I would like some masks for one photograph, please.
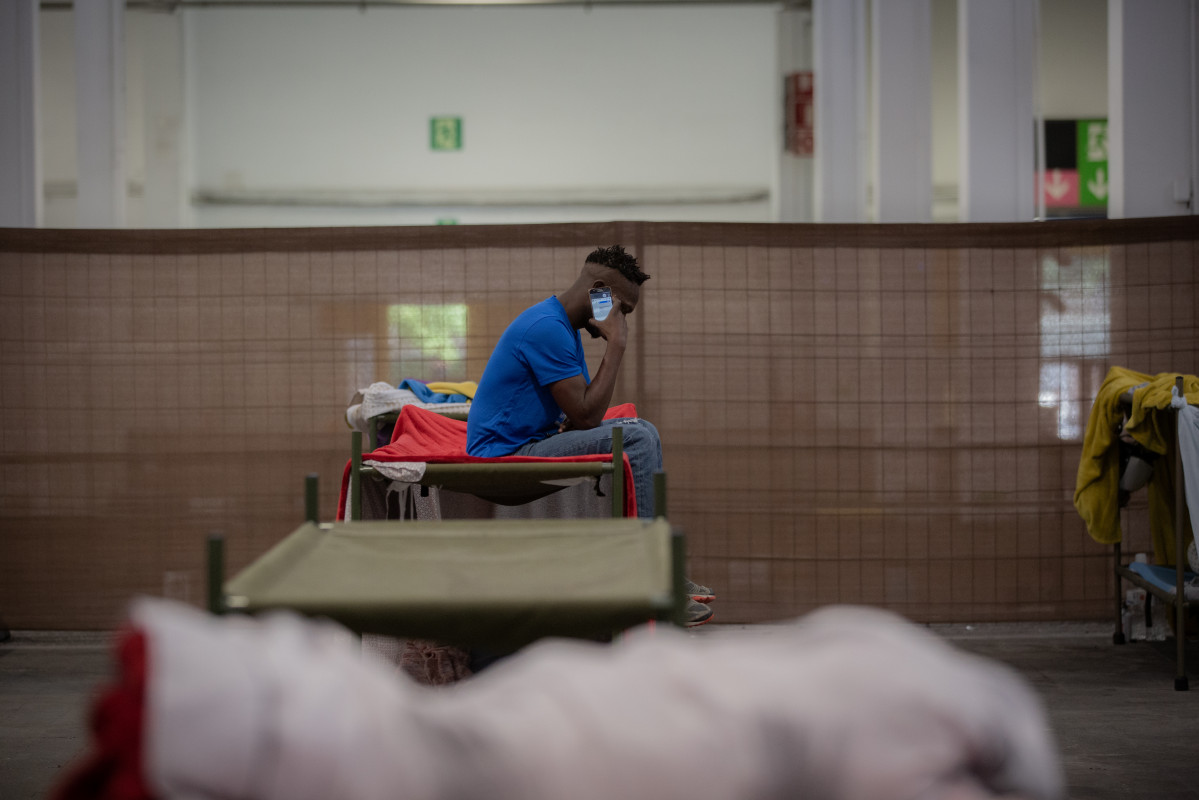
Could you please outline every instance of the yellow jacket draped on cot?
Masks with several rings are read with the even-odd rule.
[[[1179,373],[1146,374],[1120,367],[1111,367],[1094,401],[1086,429],[1076,482],[1074,504],[1093,539],[1102,543],[1121,542],[1118,499],[1119,469],[1119,448],[1114,446],[1124,414],[1119,398],[1122,394],[1135,387],[1129,420],[1124,430],[1141,445],[1158,454],[1173,452],[1174,421],[1158,411],[1170,408],[1172,388]],[[1172,565],[1174,552],[1173,477],[1173,458],[1158,461],[1147,489],[1156,564]],[[1183,374],[1185,395],[1189,404],[1199,403],[1199,377]]]

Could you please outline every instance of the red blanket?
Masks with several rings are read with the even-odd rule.
[[[466,453],[467,425],[466,421],[456,420],[410,405],[403,408],[395,426],[390,444],[364,455],[363,459],[384,462],[476,463],[598,462],[611,462],[611,454],[602,454],[549,458],[521,456],[510,456],[494,458],[473,457]],[[637,515],[633,480],[628,456],[624,453],[625,517],[633,517]],[[347,462],[343,475],[336,519],[344,519],[348,492],[351,462]],[[637,416],[635,404],[626,403],[608,409],[604,419],[628,418]]]

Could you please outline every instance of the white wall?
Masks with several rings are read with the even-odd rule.
[[[933,221],[955,221],[957,217],[958,151],[957,0],[932,0],[931,56],[932,60],[932,139]]]
[[[1107,4],[1102,0],[1040,0],[1040,35],[1038,87],[1043,117],[1050,119],[1107,118]],[[957,0],[932,0],[934,218],[938,221],[956,220],[956,204],[959,179],[957,129],[958,122],[957,27]]]
[[[42,159],[42,171],[45,188],[44,225],[51,228],[75,227],[75,204],[74,200],[77,156],[76,152],[74,55],[73,48],[74,24],[72,12],[42,12],[40,19],[40,79]]]
[[[45,188],[45,228],[76,227],[77,162],[78,157],[74,44],[74,16],[70,9],[42,11],[40,18],[40,93],[42,122],[42,163]],[[125,150],[124,160],[128,187],[126,222],[129,227],[141,227],[145,214],[143,196],[145,173],[143,122],[146,113],[144,99],[143,44],[149,18],[162,16],[127,10],[125,17]]]
[[[814,218],[814,159],[809,156],[798,156],[784,149],[785,123],[784,114],[794,113],[789,109],[784,112],[783,103],[778,101],[772,115],[776,131],[776,149],[779,153],[778,180],[775,189],[775,220],[782,222],[811,222]],[[779,10],[776,22],[778,39],[778,72],[781,77],[797,72],[812,70],[812,11],[806,8],[784,7]],[[780,86],[779,101],[785,96],[785,88]]]
[[[644,189],[755,186],[766,194],[759,202],[731,206],[451,209],[452,196],[435,208],[350,210],[337,216],[347,222],[429,222],[449,214],[462,222],[614,218],[770,218],[769,187],[774,183],[777,162],[773,107],[777,100],[775,9],[755,6],[485,8],[305,9],[202,9],[187,12],[192,54],[195,189],[226,198],[278,189],[302,198],[320,190],[365,197],[377,193],[531,190],[540,199],[582,188]],[[199,225],[222,225],[239,218],[250,224],[317,219],[325,215],[317,209],[274,210],[203,206],[196,210]],[[464,146],[461,152],[433,152],[429,146],[429,119],[440,114],[462,117]]]
[[[1191,213],[1192,183],[1196,176],[1194,159],[1197,137],[1195,129],[1196,95],[1195,48],[1199,35],[1199,25],[1194,0],[1136,0],[1112,0],[1109,19],[1112,56],[1109,71],[1113,115],[1109,129],[1109,147],[1111,191],[1109,210],[1112,217],[1166,216]]]
[[[1041,14],[1041,38],[1039,72],[1039,90],[1045,118],[1073,119],[1102,118],[1107,117],[1107,4],[1101,0],[1040,0]]]
[[[158,102],[147,99],[168,90],[144,64],[147,41],[168,17],[186,22],[189,53],[185,64],[191,144],[176,143],[191,188],[229,194],[278,189],[301,198],[319,189],[359,200],[372,192],[401,197],[412,190],[529,190],[541,201],[605,187],[628,199],[651,189],[681,190],[694,200],[697,187],[715,187],[726,194],[777,191],[783,170],[779,144],[778,7],[764,5],[468,8],[194,9],[174,15],[127,13],[129,225],[158,224],[142,201],[148,159]],[[647,195],[637,205],[462,206],[450,196],[437,206],[356,208],[201,205],[182,224],[225,226],[430,223],[447,217],[464,223],[628,219],[773,220],[779,197],[748,202],[655,203]],[[1106,4],[1100,0],[1042,0],[1041,101],[1046,117],[1106,117]],[[70,227],[74,224],[75,126],[71,12],[45,10],[41,16],[42,151],[48,227]],[[936,220],[955,219],[957,187],[956,0],[933,0],[933,173]],[[458,154],[429,151],[428,117],[444,113],[464,118],[465,149]]]
[[[40,151],[38,82],[40,41],[39,30],[40,16],[36,0],[10,0],[0,5],[0,226],[39,227],[43,222],[43,207]]]

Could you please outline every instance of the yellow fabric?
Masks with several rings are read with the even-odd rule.
[[[1088,421],[1077,475],[1074,504],[1093,539],[1102,543],[1121,542],[1118,500],[1119,452],[1115,442],[1124,414],[1119,401],[1120,395],[1138,385],[1146,384],[1134,392],[1131,412],[1126,431],[1143,446],[1159,455],[1174,451],[1168,446],[1176,439],[1174,412],[1158,413],[1170,407],[1171,390],[1178,373],[1162,373],[1155,376],[1119,367],[1111,367],[1098,392]],[[1157,564],[1172,565],[1174,560],[1173,479],[1173,458],[1163,458],[1156,463],[1147,491],[1155,558]],[[1199,403],[1199,377],[1183,374],[1185,393],[1190,404]]]
[[[1151,412],[1170,407],[1175,380],[1179,373],[1162,373],[1153,377],[1149,384],[1134,393],[1132,409],[1127,429],[1132,437],[1152,451],[1161,454],[1166,453],[1169,445],[1177,439],[1174,415],[1160,415]],[[1199,377],[1183,374],[1183,390],[1189,404],[1199,403]]]
[[[1102,543],[1113,543],[1121,540],[1118,516],[1118,488],[1119,470],[1118,449],[1112,446],[1119,425],[1123,418],[1118,399],[1119,395],[1136,385],[1150,380],[1152,376],[1119,367],[1111,367],[1095,398],[1084,437],[1083,449],[1077,473],[1074,504],[1093,539]]]
[[[463,382],[433,382],[425,384],[432,392],[443,394],[461,394],[473,400],[477,387],[477,383],[472,381],[467,381]]]

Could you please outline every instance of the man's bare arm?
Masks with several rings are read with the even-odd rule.
[[[603,322],[590,321],[606,341],[607,347],[599,368],[589,385],[581,374],[550,384],[552,396],[568,418],[568,427],[583,430],[599,427],[611,401],[616,379],[627,342],[627,322],[625,316],[617,306]]]

